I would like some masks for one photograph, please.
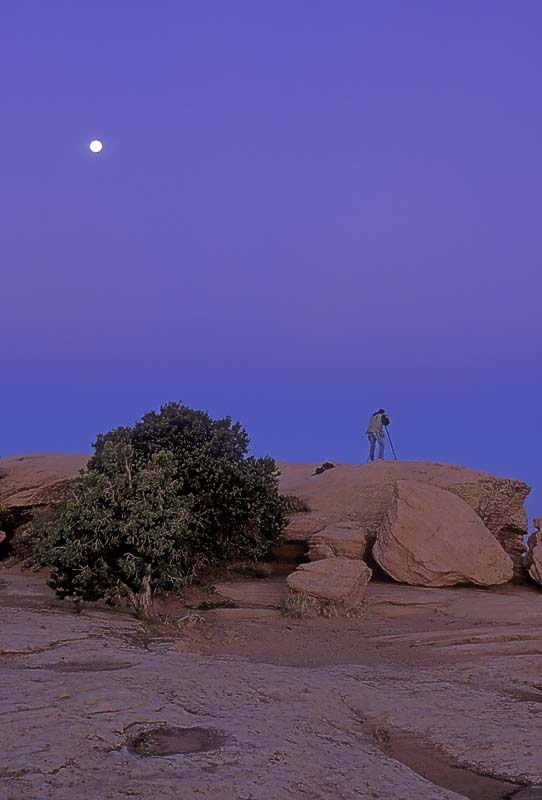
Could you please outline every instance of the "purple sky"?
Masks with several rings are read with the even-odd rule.
[[[131,1],[13,0],[3,8],[1,30],[2,118],[0,160],[2,369],[0,453],[88,450],[95,433],[133,420],[171,398],[243,421],[252,437],[254,452],[294,460],[364,461],[366,417],[380,404],[388,408],[400,458],[446,460],[524,478],[535,486],[529,509],[541,512],[542,186],[542,4],[536,0],[457,0],[453,2],[327,0]],[[94,136],[104,140],[103,154],[92,156],[87,145]]]

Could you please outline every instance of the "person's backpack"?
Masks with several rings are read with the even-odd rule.
[[[390,419],[389,418],[386,414],[382,414],[381,419],[382,425],[387,427],[390,423]]]

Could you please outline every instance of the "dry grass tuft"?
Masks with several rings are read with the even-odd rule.
[[[348,618],[362,618],[366,616],[368,609],[368,605],[367,601],[363,601],[360,605],[352,609],[345,614],[342,614],[335,604],[320,598],[316,598],[302,592],[294,592],[289,590],[281,609],[284,615],[301,619],[319,617],[332,618],[340,616],[345,616]]]

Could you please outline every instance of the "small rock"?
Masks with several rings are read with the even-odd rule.
[[[321,614],[327,616],[346,615],[360,605],[372,574],[371,570],[364,562],[346,558],[330,558],[300,565],[297,570],[288,576],[287,581],[290,602],[307,598],[306,616]]]
[[[326,471],[332,469],[336,466],[333,462],[325,461],[320,466],[316,467],[313,473],[311,474],[314,476],[322,474]]]

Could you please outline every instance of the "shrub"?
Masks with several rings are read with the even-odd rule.
[[[150,616],[154,594],[166,591],[179,591],[209,567],[239,560],[256,560],[264,556],[285,525],[285,513],[278,489],[278,473],[273,459],[247,457],[249,439],[245,430],[229,418],[214,420],[207,414],[173,402],[145,415],[134,427],[122,427],[97,437],[95,451],[87,467],[73,483],[64,501],[37,533],[35,551],[36,559],[53,567],[49,583],[59,597],[71,596],[89,600],[104,599],[112,604],[125,596],[139,615]]]
[[[292,495],[283,495],[283,501],[286,512],[289,514],[301,513],[310,512],[311,510],[310,506],[302,499],[296,496]]]

